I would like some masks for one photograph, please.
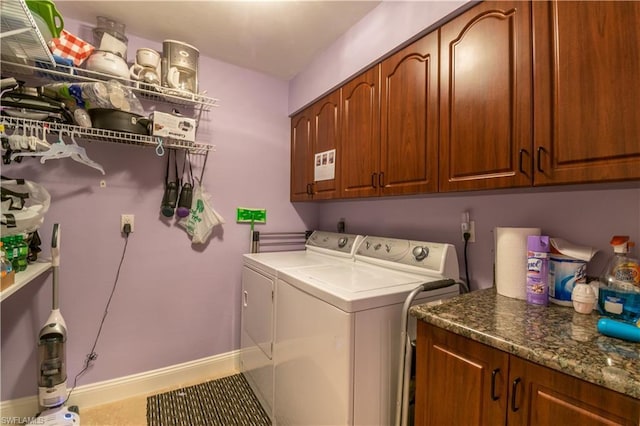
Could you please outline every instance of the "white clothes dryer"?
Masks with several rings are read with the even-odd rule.
[[[389,425],[394,423],[401,337],[400,332],[402,306],[409,293],[421,284],[448,278],[459,280],[459,270],[455,247],[449,244],[423,242],[367,236],[357,248],[354,262],[287,269],[278,274],[276,289],[277,294],[274,361],[275,373],[274,418],[276,425]],[[452,297],[460,293],[457,285],[421,293],[414,303],[423,303]]]
[[[273,356],[276,296],[275,291],[276,278],[281,271],[290,268],[300,268],[349,262],[353,262],[355,250],[363,237],[358,235],[314,231],[305,243],[305,250],[260,253],[244,254],[242,276],[242,288],[240,369],[267,413],[273,419],[273,395],[274,391],[273,370]]]

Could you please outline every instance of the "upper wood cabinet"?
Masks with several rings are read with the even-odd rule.
[[[349,82],[342,89],[343,102],[342,109],[342,196],[347,197],[411,194],[437,191],[438,95],[438,33],[434,32],[411,44]]]
[[[312,161],[311,125],[312,121],[312,112],[310,107],[300,112],[291,118],[291,170],[290,185],[291,193],[290,195],[291,201],[301,201],[310,200],[312,196],[311,188],[313,176]]]
[[[438,168],[438,32],[434,31],[386,59],[380,64],[381,84],[381,164],[379,180],[382,195],[393,195],[437,192]]]
[[[292,119],[292,200],[346,198],[506,188],[640,179],[640,1],[510,1],[481,1],[432,32],[383,60]],[[337,147],[336,180],[313,182],[313,153]]]
[[[298,201],[339,198],[339,186],[340,157],[339,153],[340,137],[340,114],[341,94],[340,90],[336,90],[315,103],[293,117],[291,123],[291,201]],[[336,149],[336,154],[333,159],[335,168],[335,178],[326,180],[315,180],[314,174],[315,162],[315,154],[327,151]]]
[[[450,191],[527,186],[532,184],[532,132],[531,45],[530,2],[500,1],[481,3],[440,27],[440,191]]]
[[[532,2],[534,29],[534,103],[536,172],[534,178],[534,185],[640,179],[640,1],[578,1]]]
[[[347,83],[342,87],[342,122],[341,171],[342,197],[366,197],[379,195],[378,176],[380,169],[380,135],[379,66],[376,65]]]

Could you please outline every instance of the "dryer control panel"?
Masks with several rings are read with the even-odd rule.
[[[356,249],[356,260],[379,264],[396,269],[414,272],[431,273],[457,278],[458,271],[455,247],[450,244],[418,241],[370,236],[366,236]]]
[[[309,250],[322,251],[334,254],[341,253],[345,255],[353,256],[355,249],[362,239],[363,237],[359,235],[321,231],[314,231],[308,239],[306,243],[306,248]]]

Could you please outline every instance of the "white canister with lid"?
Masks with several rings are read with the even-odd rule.
[[[586,262],[578,259],[563,255],[553,254],[550,256],[549,271],[549,301],[556,304],[564,306],[572,306],[572,291],[576,284],[586,282]]]
[[[572,301],[574,309],[579,313],[588,314],[595,308],[596,304],[596,295],[593,290],[593,288],[590,284],[582,283],[576,283],[572,291],[571,296]]]

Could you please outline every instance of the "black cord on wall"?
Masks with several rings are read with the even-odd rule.
[[[89,354],[86,355],[84,366],[81,371],[76,374],[72,388],[69,392],[63,404],[66,404],[77,385],[77,381],[88,369],[97,358],[99,356],[95,351],[105,321],[108,314],[108,310],[117,286],[121,269],[125,256],[128,243],[128,238],[131,231],[131,225],[127,223],[123,228],[123,232],[125,236],[125,241],[122,254],[117,271],[114,283],[103,314],[93,345]]]
[[[463,235],[464,241],[464,256],[465,272],[466,286],[467,284],[466,292],[470,292],[471,287],[470,282],[468,266],[468,255],[467,255],[469,239],[470,239],[470,233],[466,231]]]

